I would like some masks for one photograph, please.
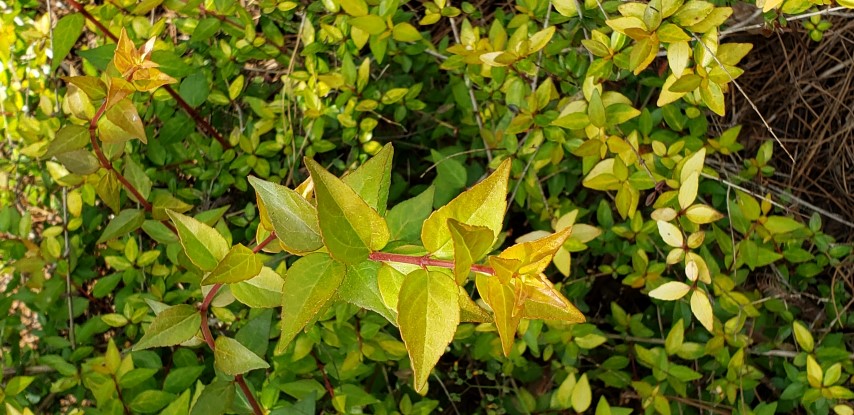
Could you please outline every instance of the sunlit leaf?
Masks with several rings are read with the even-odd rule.
[[[401,334],[412,362],[414,377],[414,387],[416,391],[424,389],[431,371],[452,339],[460,320],[459,299],[458,289],[452,278],[443,273],[432,271],[416,270],[406,276],[401,288],[398,305],[398,319]]]
[[[290,342],[323,308],[333,296],[344,279],[345,271],[345,266],[341,263],[334,260],[328,255],[323,253],[314,253],[306,256],[298,260],[289,268],[284,280],[281,303],[282,307],[282,333],[276,349],[276,353],[281,353]]]
[[[453,251],[453,245],[450,231],[447,225],[447,220],[452,218],[469,225],[486,227],[497,233],[501,230],[506,204],[507,185],[510,168],[510,160],[505,160],[489,177],[453,199],[446,205],[434,212],[424,223],[421,236],[425,248],[438,258],[451,258]]]

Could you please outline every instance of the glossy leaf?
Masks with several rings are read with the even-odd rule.
[[[255,369],[265,369],[270,367],[268,363],[236,340],[225,336],[221,336],[216,339],[215,357],[214,365],[219,371],[232,376],[245,373]]]
[[[453,253],[453,244],[450,231],[447,225],[447,220],[452,218],[469,225],[486,227],[496,233],[501,230],[506,204],[507,185],[510,169],[510,160],[505,160],[490,176],[470,189],[464,192],[436,211],[425,221],[422,229],[421,238],[425,248],[435,256],[441,258],[451,258]]]
[[[471,266],[482,258],[490,251],[495,239],[495,235],[493,231],[483,226],[473,226],[464,224],[452,218],[447,221],[451,233],[454,249],[454,277],[458,285],[463,285],[469,275]]]
[[[250,176],[249,182],[255,190],[262,216],[268,217],[279,241],[284,249],[292,253],[301,254],[315,251],[323,246],[317,219],[317,211],[307,200],[293,190],[286,187]]]
[[[378,276],[381,264],[373,261],[364,261],[362,263],[348,267],[343,281],[339,289],[340,297],[344,300],[359,307],[373,311],[381,315],[395,325],[396,317],[393,311],[387,307],[381,295],[378,280]]]
[[[221,284],[231,284],[250,279],[259,274],[263,266],[261,258],[250,249],[240,244],[233,246],[226,255],[213,270],[202,279],[202,285]]]
[[[326,253],[314,253],[306,256],[296,261],[289,269],[285,277],[282,293],[282,332],[276,352],[280,354],[291,341],[331,300],[341,284],[345,275],[345,266],[341,263],[334,260]]]
[[[710,332],[714,333],[714,319],[712,306],[705,292],[698,289],[693,292],[690,302],[692,312],[701,324]]]
[[[263,267],[258,275],[248,280],[242,281],[238,283],[229,285],[231,292],[235,299],[248,306],[254,308],[271,308],[280,306],[282,298],[284,280],[274,271],[268,267]]]
[[[414,387],[417,392],[424,389],[431,371],[453,338],[460,321],[459,298],[458,287],[448,275],[434,271],[416,270],[406,276],[401,288],[398,305],[398,321],[402,338],[405,344],[411,360],[414,374]]]
[[[382,217],[386,214],[391,176],[392,160],[394,152],[392,145],[388,143],[377,154],[351,173],[343,177],[342,181],[348,185],[372,208]]]
[[[199,330],[201,322],[201,316],[196,308],[189,305],[182,304],[168,308],[157,314],[154,320],[147,328],[142,338],[134,345],[133,350],[141,350],[154,347],[160,347],[177,345],[193,337]]]
[[[346,264],[357,264],[364,261],[371,251],[382,249],[390,238],[385,220],[346,184],[328,172],[313,160],[305,159],[315,185],[315,191],[321,235],[330,255],[334,258]]]
[[[103,232],[96,243],[101,243],[117,237],[122,236],[139,228],[145,222],[145,211],[138,209],[124,209],[108,223]]]
[[[504,355],[509,357],[515,338],[515,333],[523,314],[521,310],[517,312],[515,308],[516,302],[516,298],[512,288],[500,282],[497,278],[476,274],[476,286],[481,297],[492,310],[494,322],[498,331],[501,340],[502,348]]]
[[[190,217],[167,209],[167,213],[178,232],[178,235],[185,252],[191,261],[198,267],[204,271],[212,271],[226,255],[229,250],[226,240],[214,229]]]

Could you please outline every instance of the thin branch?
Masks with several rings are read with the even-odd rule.
[[[429,258],[429,256],[413,256],[409,255],[380,252],[374,252],[369,255],[369,259],[374,261],[404,263],[418,266],[423,268],[429,266],[446,268],[450,269],[454,269],[454,261]],[[492,267],[478,264],[471,265],[471,271],[489,275],[495,275],[495,271]]]
[[[717,56],[716,52],[711,50],[694,32],[689,32],[696,41],[703,46],[706,51],[728,76],[730,80],[736,88],[745,99],[760,119],[766,128],[791,160],[794,165],[796,160],[773,130],[764,117],[761,112],[751,98],[749,97],[741,86]]]
[[[470,100],[473,107],[473,111],[479,130],[479,134],[481,137],[486,153],[488,161],[491,162],[493,158],[489,144],[483,135],[484,125],[480,112],[478,103],[474,93],[472,83],[465,69],[463,69],[463,73],[464,81],[468,90]],[[454,18],[449,18],[449,19],[456,43],[460,44],[460,37]]]

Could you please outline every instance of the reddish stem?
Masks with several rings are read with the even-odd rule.
[[[260,242],[257,246],[253,248],[253,253],[259,253],[265,247],[274,240],[276,239],[276,234],[275,232],[271,232],[271,233],[267,238]]]
[[[417,256],[380,252],[374,252],[369,255],[369,259],[382,262],[395,262],[416,265],[423,268],[429,266],[440,267],[454,269],[454,261],[429,258],[427,255],[421,256]],[[489,275],[495,275],[495,271],[491,266],[476,264],[472,264],[471,271]]]
[[[222,284],[215,284],[207,294],[204,299],[200,307],[201,323],[201,330],[205,341],[212,351],[215,351],[216,346],[210,328],[208,321],[208,312],[211,302],[222,287]],[[249,389],[242,375],[236,375],[235,380],[238,384],[252,407],[255,414],[260,415],[264,413],[254,396]],[[262,249],[276,238],[275,232],[272,232],[267,238],[259,243],[253,250],[254,254],[260,252]]]

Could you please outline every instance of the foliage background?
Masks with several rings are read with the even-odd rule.
[[[294,187],[307,177],[300,158],[307,155],[338,174],[355,168],[389,141],[397,147],[389,206],[419,195],[432,183],[437,208],[480,179],[501,159],[513,157],[511,206],[506,223],[506,244],[532,231],[552,231],[558,219],[575,210],[590,237],[567,245],[573,262],[550,268],[549,277],[589,318],[583,325],[524,320],[510,358],[503,357],[498,337],[490,324],[463,324],[422,397],[413,391],[409,361],[397,330],[377,314],[346,304],[334,308],[282,355],[274,355],[278,313],[235,304],[212,308],[214,331],[231,334],[272,366],[245,376],[263,406],[275,413],[556,413],[567,411],[606,413],[851,413],[852,335],[851,191],[852,149],[850,114],[850,16],[836,5],[793,1],[777,2],[763,15],[751,4],[733,4],[734,16],[720,27],[726,42],[755,44],[740,65],[745,96],[729,89],[724,117],[714,116],[699,93],[660,107],[655,103],[671,69],[665,52],[636,74],[638,42],[625,38],[603,58],[581,44],[595,32],[610,33],[605,17],[618,17],[617,2],[583,2],[579,18],[564,12],[568,3],[525,0],[505,3],[370,2],[370,13],[351,10],[357,2],[259,1],[243,7],[233,2],[170,0],[77,5],[25,1],[4,3],[0,38],[3,132],[0,184],[0,260],[3,271],[2,323],[5,413],[184,413],[217,395],[223,379],[206,347],[183,347],[131,352],[154,316],[150,303],[193,304],[202,301],[198,275],[158,222],[166,218],[163,208],[198,215],[232,242],[252,246],[260,220],[248,174]],[[178,82],[171,86],[181,102],[163,88],[132,97],[149,139],[127,141],[113,162],[154,205],[142,222],[107,239],[101,236],[118,211],[145,208],[118,187],[100,188],[103,167],[43,156],[61,128],[94,109],[59,76],[100,75],[113,55],[112,45],[123,28],[138,46],[153,36],[159,39],[150,58]],[[674,190],[682,185],[676,164],[703,146],[708,150],[698,199],[727,216],[703,227],[706,239],[695,249],[711,269],[714,328],[710,333],[694,318],[689,302],[651,300],[649,292],[667,281],[686,281],[684,264],[666,265],[667,247],[652,212],[677,196],[652,189],[662,179]],[[555,125],[571,101],[593,101],[584,81],[591,73],[604,79],[602,90],[619,92],[638,115],[608,125],[607,158],[626,157],[633,190],[595,189],[582,183],[602,156],[577,149],[602,137],[584,129]],[[543,48],[510,67],[491,68],[477,55],[499,49],[524,25],[530,35],[549,27],[557,28]],[[133,361],[133,370],[99,378],[98,366],[110,365],[117,356]],[[227,412],[250,413],[246,401],[232,387],[233,402],[213,405]],[[294,259],[283,253],[270,253],[268,263],[282,273]],[[392,18],[362,22],[363,34],[352,34],[359,14]],[[791,160],[769,134],[766,123],[793,156]],[[644,167],[624,144],[649,161]]]

